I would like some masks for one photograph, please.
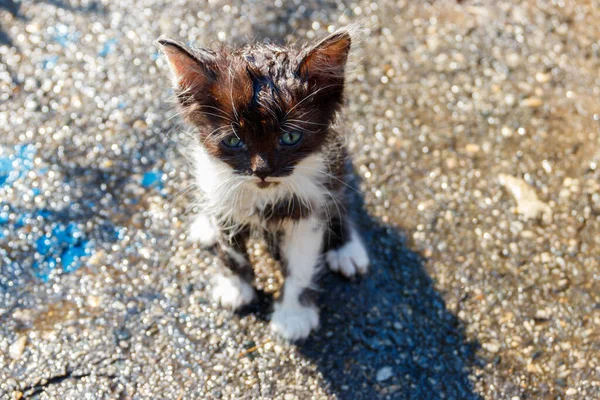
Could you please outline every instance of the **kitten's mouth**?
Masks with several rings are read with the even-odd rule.
[[[257,181],[256,184],[259,188],[266,188],[275,186],[279,184],[278,182],[273,181],[269,181],[259,180],[261,181]]]

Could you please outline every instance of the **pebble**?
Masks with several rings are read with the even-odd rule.
[[[535,78],[538,82],[542,83],[546,83],[550,81],[552,79],[552,75],[549,73],[544,73],[538,72],[537,74],[536,72]]]
[[[549,221],[552,215],[551,208],[546,204],[539,200],[535,191],[523,180],[504,174],[500,174],[498,177],[500,183],[510,191],[517,203],[517,209],[519,213],[523,215],[525,219],[532,219],[542,217],[544,220]]]
[[[529,97],[531,98],[527,98],[522,101],[521,100],[521,105],[525,107],[533,108],[537,108],[542,107],[543,103],[541,99],[536,97]]]
[[[511,128],[507,126],[503,126],[501,130],[501,132],[502,136],[508,138],[513,136],[514,132]]]
[[[377,371],[376,378],[377,382],[383,382],[389,380],[393,375],[393,371],[392,367],[388,366],[384,367],[383,367]]]
[[[219,372],[223,371],[225,367],[221,364],[218,364],[213,367],[214,371]]]
[[[490,341],[492,342],[487,342],[482,344],[482,347],[486,350],[491,353],[498,353],[500,350],[500,343],[499,343],[496,341]]]
[[[465,146],[465,148],[466,152],[471,153],[476,153],[480,151],[480,146],[476,144],[472,143],[470,143]]]
[[[25,347],[27,343],[27,336],[21,336],[10,345],[8,353],[9,355],[12,359],[16,360],[20,359],[24,351]]]

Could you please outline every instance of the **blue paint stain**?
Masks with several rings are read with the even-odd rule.
[[[95,249],[94,240],[90,239],[75,221],[65,222],[55,221],[63,214],[44,209],[32,211],[16,210],[8,208],[0,203],[0,225],[9,228],[0,231],[0,240],[6,237],[6,230],[11,237],[19,229],[30,224],[35,220],[40,220],[51,229],[44,229],[45,233],[33,240],[30,256],[33,258],[32,267],[34,275],[46,283],[53,272],[56,268],[61,268],[63,272],[68,273],[75,271],[82,266],[84,258],[93,254]],[[10,222],[9,213],[15,214],[14,223]],[[123,237],[113,228],[116,236]]]
[[[12,162],[8,157],[0,157],[0,186],[4,185],[8,179],[13,169]]]
[[[26,214],[22,214],[18,215],[15,221],[14,226],[16,229],[21,228],[26,225],[26,223],[30,217],[30,216],[27,212]]]
[[[64,250],[61,256],[63,271],[68,273],[76,270],[81,267],[81,258],[88,256],[92,254],[92,247],[90,241],[85,240]]]
[[[52,244],[50,238],[45,236],[41,236],[36,242],[36,251],[40,254],[44,256],[47,255],[51,248]]]
[[[115,233],[115,236],[117,240],[122,240],[125,236],[126,232],[126,228],[122,227],[118,228],[116,228],[114,229]]]
[[[41,210],[37,211],[37,215],[45,219],[51,216],[52,214],[53,213],[49,210],[45,209],[39,209]]]
[[[13,240],[32,224],[39,225],[40,229],[37,235],[31,231],[24,232],[30,241],[30,250],[22,259],[8,260],[18,265],[30,265],[34,275],[46,283],[54,271],[60,269],[66,273],[76,271],[83,265],[85,258],[94,254],[97,239],[103,242],[115,242],[124,238],[127,232],[126,228],[116,227],[107,221],[104,225],[100,225],[91,232],[84,231],[81,223],[71,218],[67,210],[55,211],[47,209],[17,209],[0,201],[0,238],[3,242]],[[0,189],[7,186],[12,187],[17,180],[23,180],[23,184],[28,184],[29,190],[34,196],[41,194],[40,189],[31,185],[26,179],[29,172],[34,171],[37,176],[47,173],[48,168],[36,168],[34,161],[36,154],[36,148],[32,143],[13,146],[0,146]],[[162,187],[163,171],[153,170],[144,175],[141,183],[146,187]],[[89,202],[88,206],[91,210],[95,206],[94,202]]]
[[[42,261],[35,261],[33,265],[33,270],[35,275],[44,282],[49,282],[49,277],[52,271],[56,268],[57,264],[56,259],[52,257],[48,257]]]
[[[8,223],[9,219],[9,212],[5,210],[1,210],[3,211],[0,211],[0,225],[4,225],[4,224]]]
[[[33,162],[36,152],[35,146],[31,144],[19,145],[12,147],[4,146],[0,146],[0,187],[10,185],[20,178],[26,175],[29,171],[33,169],[34,164]]]
[[[77,41],[81,35],[80,33],[76,32],[70,32],[69,27],[63,24],[59,24],[54,27],[49,28],[49,31],[53,33],[51,37],[52,40],[57,43],[64,48]]]
[[[160,190],[161,186],[161,183],[163,175],[163,172],[158,170],[154,170],[156,171],[149,171],[145,173],[142,179],[141,185],[147,188],[149,187],[158,186]]]
[[[105,57],[107,56],[115,50],[117,42],[118,42],[117,39],[113,38],[108,40],[104,43],[102,48],[98,54],[101,57]]]
[[[41,261],[34,262],[34,270],[37,276],[42,279],[47,278],[54,268],[58,266],[58,259],[60,259],[60,264],[64,272],[69,273],[75,271],[81,267],[82,263],[82,258],[92,255],[94,251],[94,247],[92,243],[86,236],[84,232],[73,221],[67,224],[57,223],[52,229],[51,233],[39,238],[36,242],[36,251]]]
[[[46,58],[42,61],[42,69],[47,70],[54,68],[57,64],[58,58],[60,58],[56,55],[54,55]]]

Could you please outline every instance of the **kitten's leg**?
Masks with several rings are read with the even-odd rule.
[[[324,224],[315,216],[295,222],[291,221],[285,224],[280,248],[287,276],[284,283],[282,296],[276,301],[271,321],[271,329],[278,334],[289,340],[295,340],[307,337],[311,331],[317,327],[319,322],[318,307],[305,300],[306,291],[311,287],[315,273],[319,264],[323,242]]]
[[[366,249],[354,224],[348,216],[332,218],[329,223],[329,230],[326,234],[327,247],[326,258],[331,270],[338,272],[347,277],[354,277],[357,273],[364,274],[367,272],[369,265],[369,258]]]
[[[201,213],[196,215],[193,221],[190,226],[189,231],[189,238],[193,241],[198,241],[202,246],[209,247],[215,244],[217,240],[218,236],[218,230],[215,223],[211,218],[204,214]]]
[[[246,242],[248,238],[248,230],[243,230],[230,238],[224,237],[222,234],[218,239],[217,247],[220,263],[225,267],[223,272],[216,275],[212,281],[213,286],[212,295],[214,300],[223,306],[234,310],[248,304],[253,300],[255,293],[253,288],[250,283],[253,281],[254,273],[247,256],[246,247]]]

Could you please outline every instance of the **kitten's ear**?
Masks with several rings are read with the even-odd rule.
[[[343,80],[345,67],[351,45],[351,38],[348,30],[340,30],[328,36],[315,45],[309,48],[301,60],[297,69],[296,74],[303,79],[314,82],[319,82],[335,80]]]
[[[215,55],[212,51],[203,49],[194,51],[190,50],[183,44],[173,40],[161,37],[157,41],[161,46],[166,57],[170,68],[173,74],[175,85],[183,90],[199,90],[215,80],[216,76],[214,71]]]

